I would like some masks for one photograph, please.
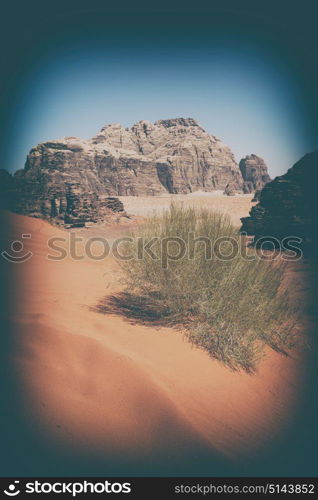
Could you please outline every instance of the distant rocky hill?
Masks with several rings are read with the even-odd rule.
[[[243,190],[247,193],[252,193],[261,190],[271,179],[268,173],[267,167],[263,159],[254,154],[250,154],[252,155],[248,155],[239,162],[239,167],[243,177],[244,181]]]
[[[242,226],[241,231],[254,236],[255,244],[262,237],[275,237],[280,243],[285,237],[296,236],[303,240],[303,245],[311,245],[315,240],[315,246],[318,241],[317,226],[316,203],[318,175],[318,151],[306,155],[302,158],[291,168],[284,175],[277,177],[272,181],[266,184],[260,193],[259,198],[259,203],[251,209],[249,217],[242,218]]]
[[[59,220],[67,223],[83,220],[97,220],[104,217],[110,206],[115,203],[118,211],[119,205],[113,198],[122,195],[145,196],[169,193],[188,193],[200,190],[206,191],[225,190],[232,194],[238,192],[250,192],[263,186],[269,177],[263,160],[254,155],[247,157],[243,160],[245,167],[238,166],[230,149],[220,139],[208,134],[193,118],[175,118],[155,122],[141,121],[129,128],[125,128],[118,124],[107,125],[95,136],[88,141],[73,137],[49,141],[38,145],[29,152],[24,169],[16,172],[10,182],[6,177],[4,184],[9,185],[11,209],[29,215]]]

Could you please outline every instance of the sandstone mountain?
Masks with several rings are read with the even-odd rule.
[[[265,186],[260,193],[259,199],[259,203],[252,208],[249,217],[242,218],[242,226],[241,231],[254,236],[255,243],[262,237],[275,237],[280,243],[285,238],[292,236],[296,236],[302,239],[303,245],[307,246],[315,240],[317,245],[316,200],[316,194],[318,178],[318,151],[306,155],[302,158],[285,174],[276,178]]]
[[[16,172],[12,180],[10,200],[12,210],[29,215],[53,219],[66,223],[96,220],[103,218],[109,209],[124,210],[113,197],[127,195],[139,196],[160,195],[166,193],[188,193],[200,190],[206,191],[225,190],[232,194],[239,192],[250,192],[268,176],[265,164],[257,156],[253,166],[240,170],[232,152],[220,139],[208,134],[193,118],[175,118],[155,122],[141,121],[129,128],[125,128],[118,124],[107,125],[95,136],[89,140],[72,137],[49,141],[38,145],[29,152],[24,169]]]
[[[71,177],[85,185],[87,189],[113,196],[120,195],[157,195],[167,191],[171,193],[186,193],[201,189],[206,190],[223,189],[228,182],[232,183],[238,191],[242,189],[242,177],[233,155],[228,147],[215,137],[208,134],[192,119],[181,119],[161,120],[153,124],[147,121],[140,121],[128,130],[117,124],[112,124],[105,127],[95,137],[87,141],[71,137],[41,144],[32,150],[28,156],[25,168],[26,176],[48,172],[56,179],[62,177],[62,182],[68,182]]]
[[[250,154],[252,155],[248,155],[240,161],[239,166],[244,182],[243,190],[247,193],[252,193],[261,190],[271,179],[268,173],[267,167],[263,159],[254,154]]]

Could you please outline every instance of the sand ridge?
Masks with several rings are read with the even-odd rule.
[[[115,294],[123,288],[119,281],[121,269],[111,256],[102,261],[66,259],[59,261],[47,260],[47,239],[53,236],[64,237],[70,234],[39,220],[11,214],[11,237],[18,237],[23,233],[29,233],[33,236],[25,245],[35,254],[27,263],[11,266],[18,283],[18,307],[10,319],[15,327],[16,349],[11,356],[25,393],[29,417],[46,434],[76,450],[97,448],[111,455],[154,456],[163,451],[182,455],[195,443],[207,450],[234,461],[258,451],[267,446],[287,423],[297,402],[297,395],[302,382],[302,365],[300,356],[285,357],[268,349],[256,375],[234,372],[212,359],[204,352],[191,346],[182,333],[170,328],[137,324],[113,313],[101,314],[93,309],[101,298]],[[246,214],[250,205],[250,200],[244,208]],[[239,214],[234,207],[234,218]]]

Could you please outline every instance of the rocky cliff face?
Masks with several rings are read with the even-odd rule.
[[[13,179],[12,196],[15,210],[28,215],[49,218],[68,223],[67,221],[98,220],[104,217],[111,205],[119,211],[119,204],[109,200],[119,195],[147,196],[158,195],[165,193],[188,193],[199,190],[207,191],[226,190],[232,194],[243,191],[246,181],[256,185],[260,182],[261,174],[265,178],[266,166],[260,165],[260,158],[254,156],[246,167],[240,170],[230,149],[214,136],[210,135],[192,118],[177,118],[158,121],[154,123],[147,121],[140,121],[129,129],[117,124],[106,125],[96,136],[89,140],[84,140],[74,137],[68,137],[43,143],[32,149],[28,155],[24,169],[15,173]]]
[[[35,217],[47,219],[57,224],[73,227],[82,227],[88,222],[108,221],[115,220],[122,216],[126,216],[122,202],[117,197],[108,197],[101,193],[86,190],[81,184],[70,177],[65,183],[58,177],[48,175],[43,172],[43,179],[37,176],[25,175],[24,171],[19,171],[13,176],[0,170],[0,208]]]
[[[207,190],[223,189],[230,182],[237,191],[242,189],[242,177],[233,155],[228,147],[215,137],[208,134],[192,119],[179,118],[154,122],[140,121],[128,130],[117,124],[107,125],[92,140],[85,141],[73,137],[41,144],[32,150],[28,156],[25,168],[25,176],[49,175],[56,185],[59,178],[63,183],[72,181],[81,182],[87,190],[112,196],[121,195],[158,195],[165,192],[176,193],[187,193],[198,190]]]
[[[302,238],[304,245],[309,244],[318,239],[317,235],[316,212],[316,193],[318,178],[318,151],[306,155],[300,160],[284,175],[277,177],[272,181],[265,185],[260,194],[259,199],[259,203],[252,208],[250,212],[250,216],[242,219],[242,231],[255,236],[254,243],[261,237],[266,236],[272,236],[281,242],[285,238],[291,236],[296,236]]]
[[[246,193],[252,193],[256,191],[261,190],[265,185],[267,183],[271,181],[271,179],[268,173],[267,165],[265,163],[263,159],[254,154],[250,154],[252,155],[248,155],[240,161],[239,166],[243,179],[244,179],[243,190]]]

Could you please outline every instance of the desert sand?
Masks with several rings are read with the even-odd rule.
[[[295,410],[302,383],[302,356],[295,351],[289,358],[267,349],[256,374],[234,372],[190,344],[181,332],[170,328],[138,324],[111,312],[103,314],[94,309],[101,300],[122,290],[120,267],[113,257],[100,260],[74,260],[68,255],[61,261],[48,260],[47,240],[52,237],[65,238],[63,245],[66,249],[70,232],[51,226],[48,222],[8,213],[10,220],[10,239],[21,239],[21,234],[29,233],[32,237],[24,242],[25,250],[33,252],[33,257],[22,264],[7,264],[17,285],[14,293],[15,307],[9,316],[14,326],[15,346],[10,352],[11,362],[23,391],[25,417],[42,438],[71,453],[83,455],[95,452],[107,458],[110,470],[104,469],[105,473],[112,471],[111,464],[117,464],[116,474],[127,470],[133,473],[143,472],[140,463],[147,464],[149,473],[173,473],[183,467],[185,472],[216,471],[218,462],[239,463],[263,452],[288,424]],[[239,217],[247,214],[251,205],[250,197],[210,197],[208,206],[227,211],[236,223]],[[125,203],[128,212],[143,216],[147,207],[154,207],[154,199],[132,198]],[[111,238],[125,233],[128,224],[100,228],[102,235]],[[90,228],[76,231],[78,236],[90,237]],[[156,200],[161,208],[167,201],[164,197]],[[199,203],[207,205],[207,197],[201,197]]]
[[[154,213],[160,213],[169,207],[172,201],[181,204],[186,207],[191,207],[204,208],[218,212],[224,213],[230,216],[233,224],[238,227],[241,225],[240,218],[248,215],[249,210],[254,203],[251,203],[253,196],[249,194],[230,197],[222,195],[222,191],[207,192],[197,191],[187,195],[178,194],[178,195],[165,194],[157,197],[150,197],[140,196],[136,197],[128,196],[120,196],[119,199],[123,202],[124,206],[128,213],[138,216],[148,216]]]

